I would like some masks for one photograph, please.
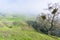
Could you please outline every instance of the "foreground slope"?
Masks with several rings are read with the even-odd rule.
[[[24,28],[20,27],[16,28],[8,28],[4,27],[6,28],[0,28],[0,40],[55,40],[57,38],[53,37],[49,36],[41,33],[39,33],[30,28],[26,27],[27,28],[22,27]],[[58,40],[59,39],[57,39],[57,40]]]
[[[40,32],[40,33],[35,31],[32,27],[27,25],[23,20],[22,22],[20,18],[20,20],[16,19],[18,20],[13,19],[15,20],[11,19],[6,20],[8,21],[4,21],[7,22],[7,24],[5,23],[4,25],[4,23],[1,19],[0,24],[0,40],[60,40],[60,39],[55,37],[49,36]],[[15,25],[8,24],[11,22],[13,22],[14,20],[15,24]],[[16,21],[19,21],[17,24]],[[10,27],[10,25],[11,25],[11,26]]]

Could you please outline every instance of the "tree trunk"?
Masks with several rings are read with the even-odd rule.
[[[53,27],[53,25],[55,14],[54,14],[51,22],[51,26],[48,31],[48,35],[50,35]]]

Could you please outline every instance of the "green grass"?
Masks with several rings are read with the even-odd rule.
[[[24,28],[25,27],[21,28],[23,27],[11,28],[6,28],[8,27],[4,28],[0,28],[0,40],[55,40],[55,38],[53,38],[47,35],[40,33],[39,33],[34,30],[30,28],[30,30],[28,27]]]
[[[32,27],[27,25],[23,20],[23,18],[20,19],[16,18],[17,19],[12,20],[14,19],[7,19],[8,23],[9,22],[17,21],[21,23],[20,24],[18,27],[18,25],[14,25],[12,26],[14,27],[10,28],[7,26],[3,24],[3,26],[4,27],[0,28],[0,40],[60,40],[60,38],[55,37],[53,36],[49,36],[40,32],[41,33],[36,32]],[[1,19],[0,25],[3,21]]]
[[[25,27],[17,27],[17,28],[7,28],[7,27],[6,28],[0,28],[0,40],[58,40],[58,39],[56,39],[56,37],[48,36],[48,35],[42,33],[39,33],[34,30],[33,30],[33,28],[29,28],[29,27],[27,27],[25,28]],[[59,40],[60,40],[60,39]]]

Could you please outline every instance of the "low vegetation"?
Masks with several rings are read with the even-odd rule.
[[[30,26],[26,23],[27,22],[22,20],[24,19],[21,19],[17,18],[16,20],[16,17],[13,21],[13,19],[6,19],[6,21],[1,20],[0,25],[0,40],[60,40],[58,37],[53,36],[49,36],[41,32],[37,32],[30,24]]]

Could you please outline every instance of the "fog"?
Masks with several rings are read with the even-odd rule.
[[[53,3],[58,2],[59,4],[60,1],[58,0],[0,0],[0,12],[3,13],[9,13],[7,14],[11,13],[10,14],[16,13],[21,14],[33,14],[36,15],[41,13],[39,12],[42,12],[44,8],[46,8],[48,3]]]

